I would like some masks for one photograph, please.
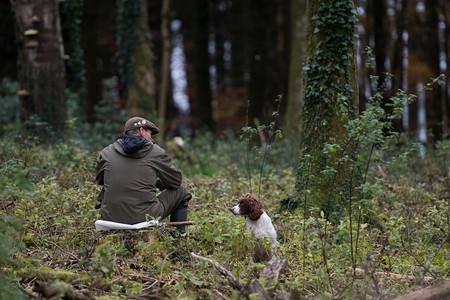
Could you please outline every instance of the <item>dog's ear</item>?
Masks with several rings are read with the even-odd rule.
[[[254,197],[248,199],[249,203],[249,209],[248,216],[250,220],[254,221],[258,220],[263,213],[263,205],[259,200]]]

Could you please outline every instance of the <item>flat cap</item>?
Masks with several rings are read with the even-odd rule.
[[[159,133],[159,129],[156,125],[142,117],[131,117],[125,124],[124,128],[124,132],[126,133],[130,130],[137,129],[141,127],[150,129],[152,133],[152,135],[157,135],[155,134]]]

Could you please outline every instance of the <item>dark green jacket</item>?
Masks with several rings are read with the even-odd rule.
[[[126,154],[122,148],[122,138],[114,143],[103,149],[97,161],[96,170],[96,179],[98,184],[103,186],[103,196],[101,208],[101,215],[103,220],[118,222],[122,223],[133,224],[145,221],[149,219],[153,216],[159,216],[163,215],[164,208],[162,203],[158,199],[156,195],[156,184],[158,177],[164,187],[170,189],[176,189],[182,184],[182,173],[171,162],[170,158],[162,148],[152,142],[148,141],[138,150],[131,154]]]

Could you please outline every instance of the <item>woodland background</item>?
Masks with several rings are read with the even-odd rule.
[[[450,1],[441,0],[306,1],[296,0],[195,0],[37,1],[0,1],[0,182],[1,188],[0,259],[0,299],[47,298],[91,299],[146,299],[150,298],[211,299],[269,298],[284,299],[389,299],[428,287],[444,286],[444,293],[449,293],[450,261],[450,181],[449,177],[450,51]],[[94,180],[94,167],[99,150],[123,135],[122,126],[128,117],[139,115],[154,121],[162,131],[154,138],[172,155],[174,164],[184,172],[184,183],[194,196],[188,217],[195,222],[181,237],[168,225],[142,232],[96,233],[93,223],[100,215],[94,208],[99,189]],[[275,278],[263,278],[265,264],[255,264],[250,257],[253,241],[245,232],[245,223],[228,211],[241,193],[258,193],[277,229],[280,243],[277,255],[288,264]],[[220,263],[237,281],[230,281],[210,262],[199,260],[192,252]],[[183,136],[184,145],[174,143],[174,136]]]
[[[39,27],[39,21],[32,23],[32,13],[18,9],[32,6],[25,1],[12,1],[19,7],[15,10],[10,1],[1,1],[0,80],[21,81],[20,110],[14,101],[4,102],[2,126],[24,122],[32,117],[55,126],[75,117],[91,125],[103,121],[105,116],[99,116],[98,110],[110,109],[110,120],[122,121],[127,118],[119,113],[124,109],[127,116],[139,114],[154,120],[170,135],[191,136],[204,129],[211,130],[219,136],[226,130],[239,131],[248,119],[251,125],[256,120],[263,125],[271,116],[277,95],[282,95],[280,124],[285,132],[298,131],[302,99],[302,66],[306,49],[305,21],[306,1],[115,1],[79,1],[39,3],[50,12],[58,10],[61,26],[55,29],[60,36],[52,40],[23,33],[30,28]],[[357,61],[360,111],[364,110],[367,99],[382,88],[386,99],[400,89],[413,94],[438,74],[447,74],[450,57],[449,2],[441,0],[419,1],[357,1],[358,37]],[[448,136],[449,118],[449,82],[439,88],[422,94],[423,100],[410,104],[398,130],[411,132],[411,138],[418,138],[419,132],[431,133],[433,140]],[[61,104],[53,107],[42,100],[31,107],[26,85],[37,79],[26,73],[26,58],[33,50],[46,60],[45,55],[52,57],[56,66],[51,78],[41,78],[47,82],[58,82],[58,95],[53,95]],[[54,52],[39,50],[35,43],[42,38],[42,43],[54,43]],[[366,47],[373,50],[369,68]],[[380,77],[377,85],[370,80],[371,76]],[[421,142],[426,142],[427,134],[421,134]],[[20,12],[24,19],[18,23]],[[39,108],[46,105],[52,109]]]

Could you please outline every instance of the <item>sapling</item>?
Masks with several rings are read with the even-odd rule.
[[[251,144],[253,139],[256,135],[260,136],[261,143],[261,147],[253,147],[253,149],[261,159],[261,163],[259,169],[259,173],[258,196],[259,197],[261,192],[262,178],[264,171],[264,167],[271,150],[273,142],[278,138],[279,139],[283,138],[281,130],[277,129],[276,130],[276,126],[280,111],[280,106],[282,99],[282,95],[278,95],[275,101],[277,105],[276,109],[272,112],[273,121],[268,124],[270,125],[258,125],[255,127],[249,126],[248,113],[248,109],[247,112],[246,126],[242,128],[242,133],[240,137],[241,141],[245,144],[247,149],[246,154],[246,160],[247,172],[250,189],[252,191],[252,181],[250,163]]]

